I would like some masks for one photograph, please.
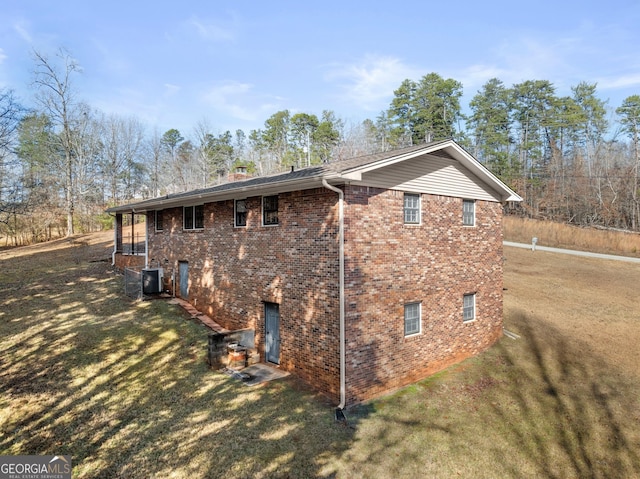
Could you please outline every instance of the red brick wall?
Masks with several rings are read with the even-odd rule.
[[[140,268],[145,268],[145,255],[124,255],[120,253],[116,253],[114,263],[114,267],[119,271],[124,271],[124,269],[129,267]]]
[[[337,222],[337,194],[322,188],[279,195],[279,226],[261,226],[261,197],[248,198],[247,227],[234,227],[234,201],[205,204],[205,226],[203,231],[184,231],[182,227],[182,207],[163,211],[164,228],[162,232],[155,232],[153,213],[149,215],[149,257],[165,265],[165,274],[178,273],[178,261],[187,261],[189,265],[189,301],[227,329],[255,328],[257,345],[264,361],[264,302],[279,303],[281,340],[280,365],[333,397],[339,394],[339,304]]]
[[[462,227],[462,199],[422,194],[422,225],[416,226],[403,225],[403,193],[356,186],[346,188],[345,227],[346,284],[347,288],[346,315],[348,345],[346,349],[347,403],[358,402],[421,379],[451,364],[483,351],[502,335],[502,206],[498,203],[476,201],[476,227]],[[404,303],[422,302],[422,334],[404,337]],[[463,294],[476,292],[476,320],[468,323],[462,321]]]
[[[347,370],[347,404],[364,400],[411,383],[489,347],[502,333],[502,206],[497,203],[476,201],[476,227],[462,227],[462,199],[422,194],[422,225],[403,225],[403,193],[363,187],[345,187]],[[264,301],[280,304],[281,328],[281,368],[293,372],[337,401],[339,397],[339,311],[337,221],[337,194],[322,188],[279,195],[279,226],[261,227],[261,197],[248,198],[247,227],[234,228],[233,201],[206,204],[204,231],[182,231],[182,208],[164,210],[164,232],[154,232],[153,215],[149,215],[149,257],[165,265],[165,274],[178,273],[178,261],[189,261],[190,302],[228,329],[254,328],[263,361]],[[404,303],[422,302],[422,334],[404,337]],[[462,323],[463,294],[476,292],[476,321]]]

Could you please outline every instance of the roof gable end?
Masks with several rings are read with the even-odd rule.
[[[452,160],[458,163],[492,191],[500,201],[522,201],[521,197],[514,192],[453,140],[444,140],[417,147],[411,147],[405,151],[395,152],[379,158],[374,158],[369,162],[346,168],[340,171],[340,177],[349,180],[359,182],[365,181],[368,173],[388,168],[424,156],[436,156]]]

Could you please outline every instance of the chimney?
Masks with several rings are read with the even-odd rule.
[[[245,166],[237,166],[234,173],[230,173],[227,179],[231,182],[237,181],[241,181],[247,179],[249,176],[247,172],[247,167]]]

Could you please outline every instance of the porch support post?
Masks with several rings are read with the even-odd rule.
[[[123,215],[120,213],[116,213],[115,220],[115,252],[122,253],[123,239]]]
[[[135,254],[136,253],[135,248],[135,240],[134,236],[135,232],[135,214],[133,211],[131,214],[131,254]]]

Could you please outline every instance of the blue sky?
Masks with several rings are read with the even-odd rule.
[[[490,77],[498,77],[508,86],[526,80],[549,80],[556,86],[558,95],[570,95],[570,87],[582,81],[598,84],[598,93],[614,110],[627,96],[640,93],[640,4],[637,0],[502,2],[459,1],[455,2],[414,1],[394,2],[352,1],[295,2],[291,1],[144,1],[4,0],[0,15],[0,87],[13,88],[25,104],[30,104],[34,49],[52,56],[60,46],[69,50],[84,70],[74,82],[79,98],[103,112],[135,117],[161,132],[177,127],[185,137],[203,120],[216,132],[262,128],[266,119],[278,110],[319,114],[327,108],[349,124],[375,117],[390,104],[394,91],[406,77],[415,80],[431,72],[460,81],[464,87],[464,106]]]

